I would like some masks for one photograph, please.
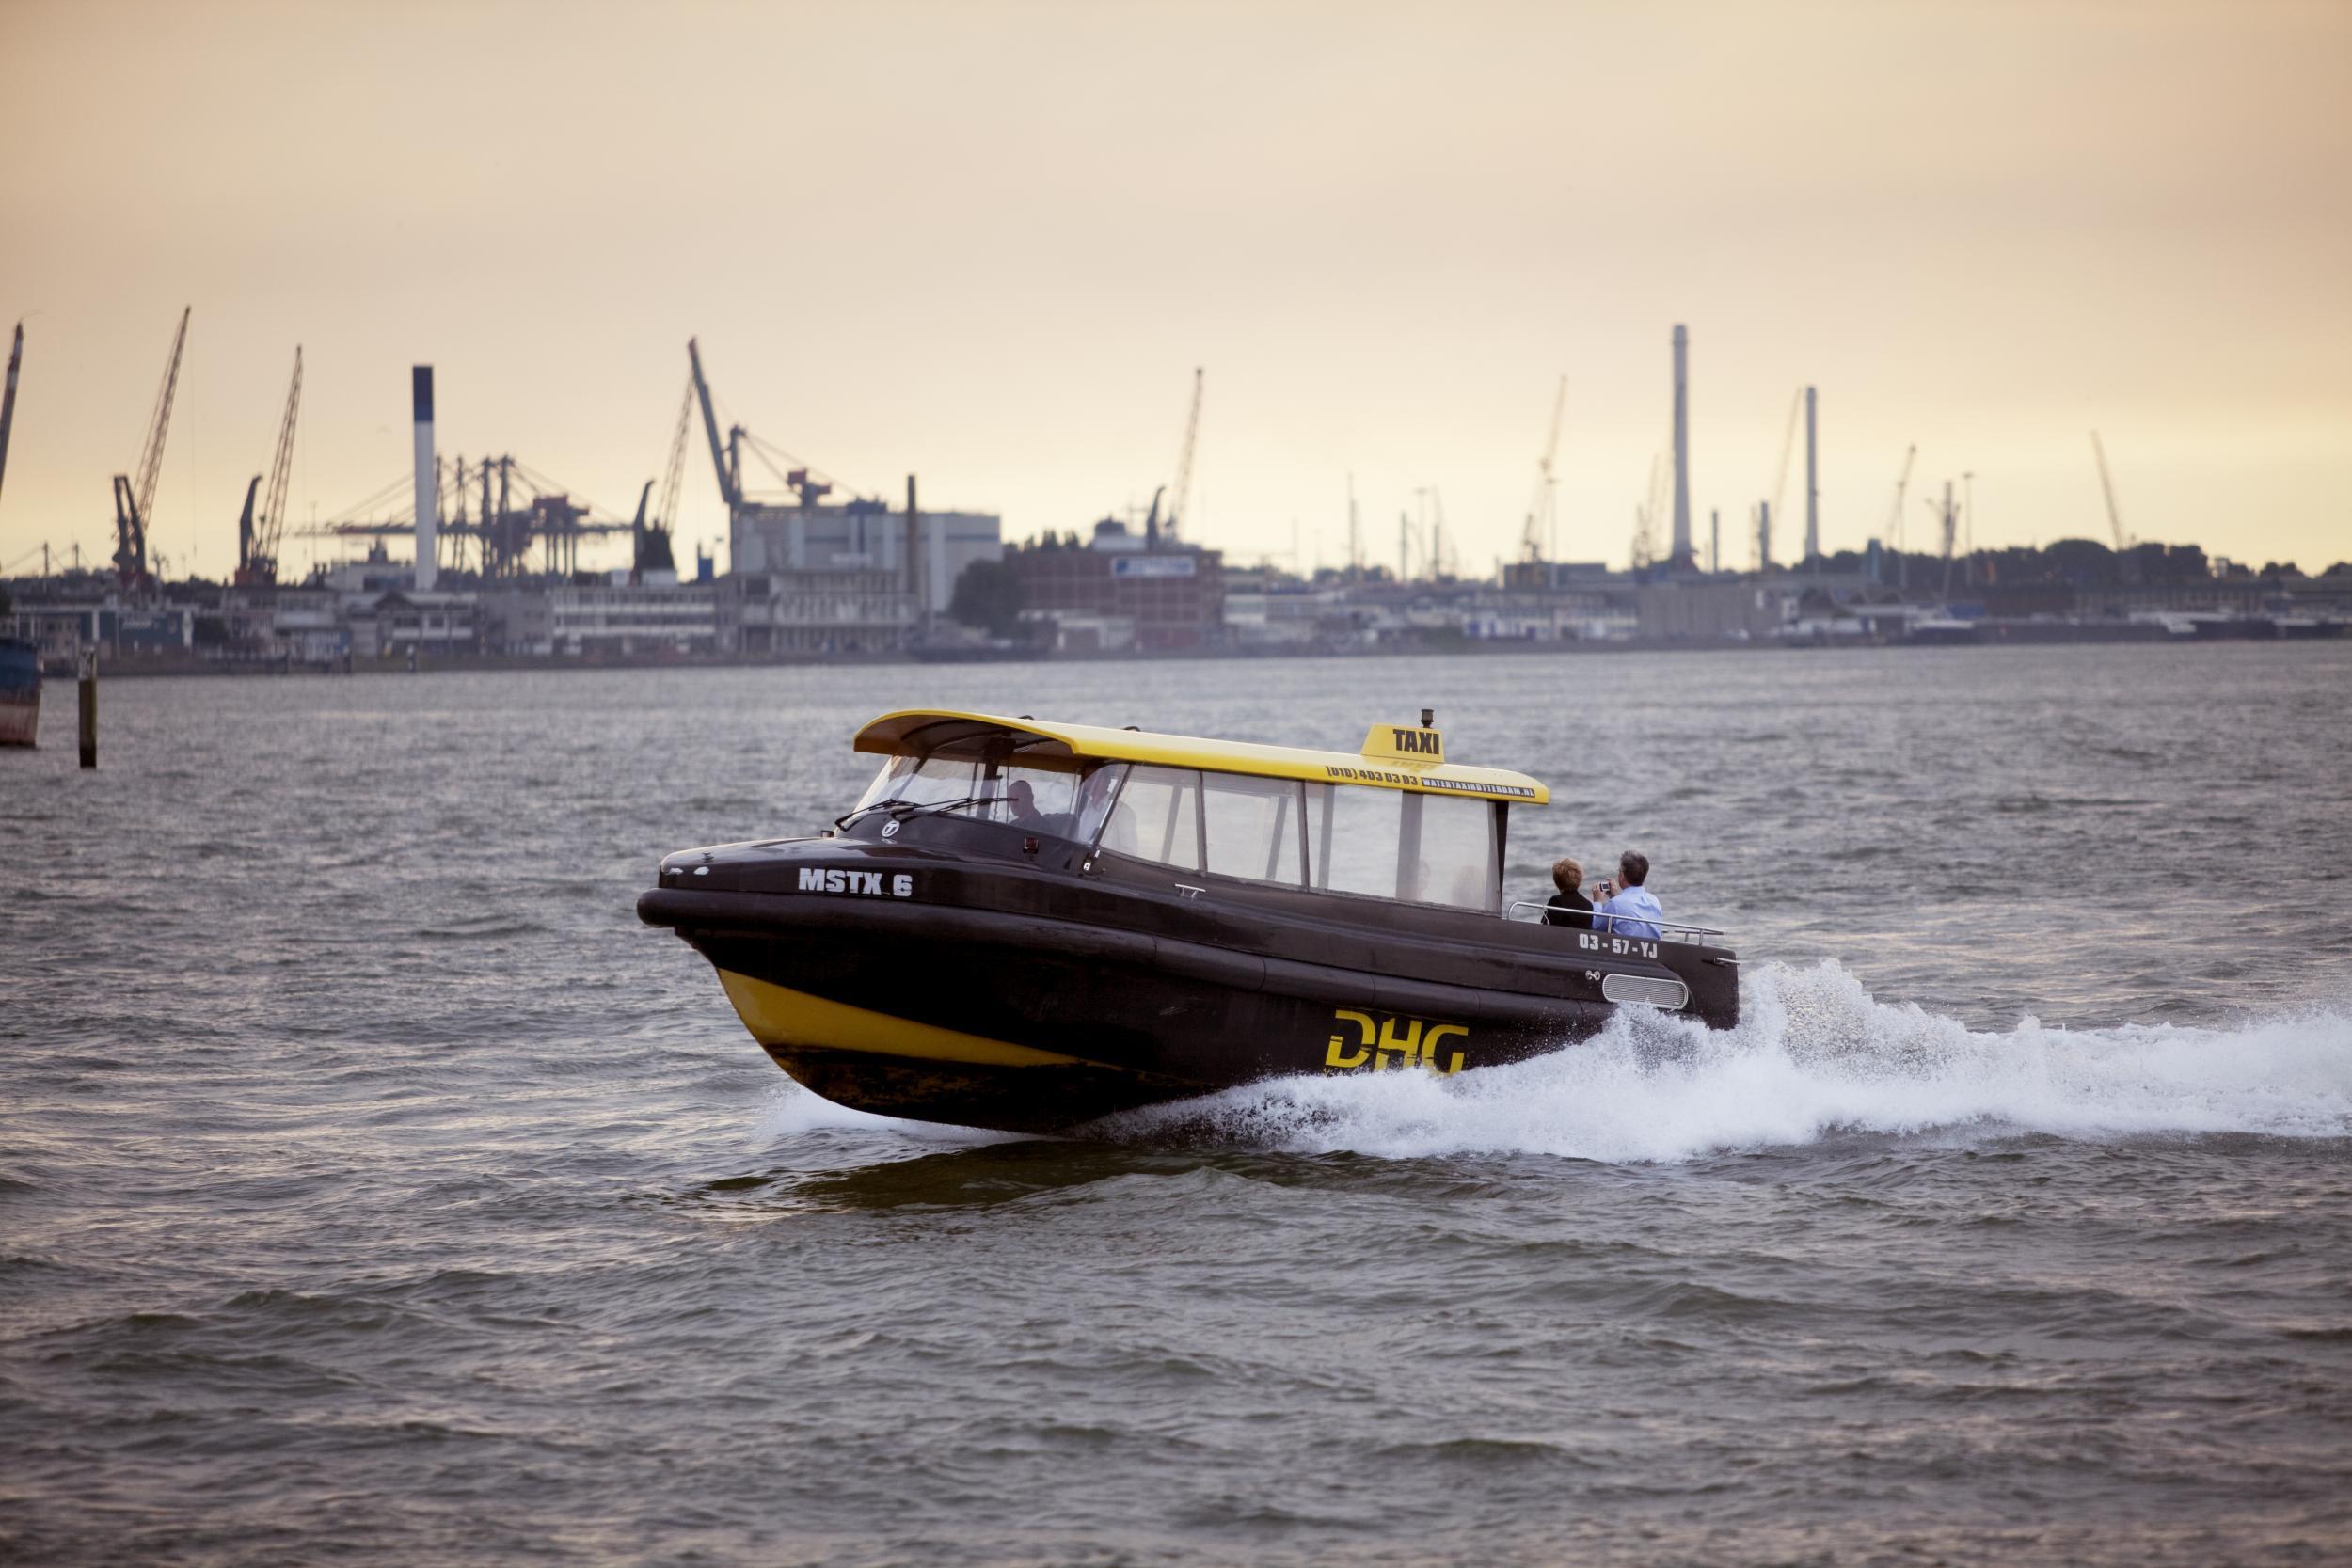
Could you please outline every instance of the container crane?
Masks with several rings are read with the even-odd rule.
[[[1201,411],[1204,373],[1201,368],[1196,367],[1192,400],[1173,481],[1173,492],[1162,532],[1168,543],[1176,542],[1187,515],[1190,486]]]
[[[1636,570],[1646,569],[1659,561],[1657,532],[1658,519],[1670,502],[1671,471],[1665,452],[1654,455],[1646,499],[1635,508],[1636,531],[1632,553],[1632,562]]]
[[[1555,516],[1555,487],[1554,466],[1565,409],[1565,377],[1563,373],[1559,381],[1546,444],[1539,458],[1535,490],[1526,517],[1521,548],[1522,561],[1532,563],[1543,560],[1545,550],[1550,546]]]
[[[691,388],[698,401],[721,493],[727,505],[731,519],[741,504],[739,448],[734,438],[741,434],[739,425],[733,431],[728,441],[723,444],[715,416],[712,401],[701,362],[696,340],[690,339],[689,345]]]
[[[659,509],[648,515],[648,505],[653,493],[653,481],[645,483],[632,525],[631,582],[641,582],[647,571],[675,571],[675,558],[671,543],[675,535],[683,481],[685,454],[700,378],[690,373],[674,428],[661,484]]]
[[[115,475],[114,483],[118,544],[114,558],[119,581],[127,588],[139,586],[148,580],[148,529],[192,308],[183,308],[151,419],[135,483],[128,475]]]
[[[2122,528],[2102,441],[2095,429],[2090,436],[2111,527],[2116,553],[2121,557],[2132,548],[2132,543]]]
[[[696,399],[697,377],[690,375],[675,426],[662,484],[658,519],[660,526],[675,534],[677,523],[683,479],[685,451]]]
[[[1947,601],[1951,592],[1955,551],[1958,539],[1959,512],[1953,501],[1953,483],[1947,479],[1940,501],[1933,498],[1923,498],[1923,503],[1937,515],[1940,526],[1942,553],[1945,567],[1942,593]]]
[[[743,451],[746,448],[793,492],[800,506],[814,507],[837,485],[798,458],[753,435],[741,423],[731,424],[723,442],[709,388],[702,369],[697,341],[689,340],[692,391],[699,403],[721,493],[728,507],[730,525],[750,504],[743,484]]]
[[[1784,434],[1784,443],[1780,457],[1771,503],[1773,515],[1785,515],[1784,504],[1786,484],[1791,457],[1798,418],[1804,401],[1804,388],[1800,386],[1793,393]]]
[[[643,584],[648,572],[675,572],[675,557],[672,549],[670,531],[657,519],[649,519],[648,511],[656,483],[649,479],[644,483],[630,529],[632,546],[629,580],[632,585]]]
[[[303,375],[301,349],[297,344],[290,386],[262,505],[257,513],[255,502],[263,477],[257,474],[249,483],[238,530],[238,563],[233,579],[238,586],[268,586],[276,582]]]
[[[6,374],[5,392],[0,392],[0,479],[4,479],[7,456],[21,364],[24,336],[21,320],[16,325]]]
[[[1898,588],[1907,587],[1908,559],[1902,550],[1904,533],[1902,506],[1915,460],[1916,448],[1915,443],[1907,446],[1905,456],[1895,489],[1893,503],[1884,531],[1886,547],[1897,554]]]
[[[1364,562],[1358,504],[1351,469],[1347,476],[1348,564],[1348,580],[1352,583],[1361,582],[1363,577]]]
[[[1903,519],[1902,505],[1915,459],[1915,443],[1907,446],[1905,458],[1895,489],[1893,505],[1885,531],[1887,547],[1900,550],[1903,534]]]

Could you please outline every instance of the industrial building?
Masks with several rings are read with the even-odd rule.
[[[16,580],[10,630],[38,640],[54,667],[87,647],[150,665],[326,667],[489,657],[616,659],[994,657],[1028,650],[1072,654],[1297,653],[1508,643],[1798,644],[2352,636],[2352,562],[2312,578],[2276,562],[2257,573],[2188,546],[2135,541],[2125,532],[2102,443],[2090,438],[2111,545],[2090,537],[1979,551],[1961,545],[1970,474],[1942,483],[1930,548],[1904,548],[1902,524],[1916,448],[1905,453],[1883,530],[1862,548],[1823,553],[1816,388],[1796,388],[1771,496],[1753,504],[1755,569],[1723,571],[1720,513],[1710,513],[1702,567],[1690,454],[1689,330],[1672,328],[1670,443],[1654,460],[1627,571],[1557,559],[1555,483],[1566,386],[1557,391],[1517,559],[1482,582],[1451,566],[1435,487],[1419,520],[1402,517],[1396,569],[1366,565],[1350,482],[1347,567],[1303,579],[1264,565],[1228,572],[1222,554],[1184,539],[1203,386],[1198,370],[1174,475],[1135,516],[1008,548],[995,514],[921,507],[912,475],[902,499],[836,495],[836,483],[735,422],[723,431],[694,341],[657,507],[648,480],[631,519],[598,512],[511,455],[444,464],[436,451],[432,367],[412,368],[413,470],[315,533],[366,540],[366,555],[317,570],[299,587],[277,580],[304,364],[297,347],[271,464],[247,484],[230,581],[161,584],[151,571],[147,526],[188,327],[183,310],[136,468],[115,479],[116,550],[111,571],[72,567]],[[697,414],[728,517],[726,575],[700,551],[683,582],[669,547]],[[1772,560],[1772,529],[1803,428],[1804,562],[1792,569]],[[632,563],[609,574],[577,569],[581,541],[628,533]],[[750,494],[745,466],[765,465],[781,489]],[[413,561],[393,560],[390,541],[413,538]]]
[[[1006,557],[1020,582],[1024,616],[1050,621],[1064,616],[1095,618],[1107,623],[1126,623],[1132,633],[1123,637],[1113,626],[1097,634],[1146,652],[1193,651],[1218,641],[1222,612],[1222,553],[1133,533],[1121,522],[1104,518],[1083,546],[1052,540],[1014,550]]]
[[[733,656],[880,654],[909,647],[917,631],[915,600],[898,574],[882,569],[731,573],[718,582],[716,628],[719,649]]]
[[[917,644],[951,599],[956,579],[974,562],[998,560],[1003,554],[1001,518],[989,513],[921,510],[912,475],[900,511],[873,497],[828,501],[836,483],[736,423],[722,434],[696,341],[689,340],[689,394],[672,451],[675,468],[691,410],[699,410],[718,486],[728,510],[728,573],[716,594],[714,633],[719,650],[735,655],[808,655],[886,652]],[[756,499],[746,486],[746,455],[768,466],[786,487],[782,498]]]

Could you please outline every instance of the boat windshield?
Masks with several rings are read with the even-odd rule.
[[[1025,828],[1050,836],[1090,840],[1107,810],[1120,766],[1073,762],[1064,766],[993,765],[965,758],[898,756],[883,766],[850,816],[885,807],[901,816],[913,813],[949,815]]]

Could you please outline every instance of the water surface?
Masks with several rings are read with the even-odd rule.
[[[74,769],[70,688],[53,684],[41,752],[0,762],[0,1560],[216,1564],[481,1562],[1073,1563],[2343,1561],[2352,1533],[2352,647],[2278,645],[485,674],[109,683],[102,769]],[[1742,1029],[1702,1038],[1653,1019],[1561,1056],[1443,1081],[1406,1075],[1276,1083],[1073,1141],[1013,1140],[858,1117],[791,1087],[741,1033],[703,960],[630,910],[663,850],[818,827],[865,783],[847,736],[876,711],[954,705],[1352,750],[1369,723],[1436,706],[1453,755],[1546,777],[1556,805],[1514,815],[1513,886],[1533,897],[1552,857],[1645,849],[1669,916],[1727,926],[1747,962]]]

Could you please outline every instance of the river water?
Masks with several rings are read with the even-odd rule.
[[[497,1563],[2343,1562],[2352,1530],[2352,645],[2249,645],[116,681],[104,689],[103,768],[74,769],[71,687],[53,683],[40,752],[0,757],[0,1560],[94,1564]],[[751,1044],[702,959],[631,911],[663,850],[815,828],[853,800],[870,769],[847,745],[866,717],[911,705],[967,705],[1353,751],[1368,724],[1436,706],[1453,755],[1546,777],[1556,804],[1514,815],[1514,891],[1534,897],[1552,856],[1645,848],[1669,917],[1727,927],[1746,963],[1743,1027],[1701,1038],[1653,1021],[1512,1069],[1275,1083],[1086,1141],[1024,1141],[863,1117],[798,1091]]]

